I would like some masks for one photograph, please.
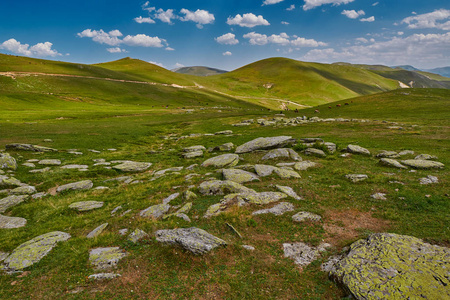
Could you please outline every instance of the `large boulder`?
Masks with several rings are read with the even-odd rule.
[[[365,148],[362,147],[357,145],[351,145],[351,144],[347,146],[347,152],[356,154],[369,155],[369,156],[371,155],[370,151]]]
[[[11,217],[0,215],[0,228],[3,229],[10,229],[23,227],[26,225],[27,221],[26,219],[18,217]]]
[[[339,283],[356,299],[450,299],[449,265],[450,259],[450,248],[431,245],[413,237],[401,235],[384,233],[371,234],[367,239],[359,240],[351,245],[349,252],[340,257],[334,257],[322,266],[323,270],[328,271],[331,277]]]
[[[58,187],[56,191],[59,193],[60,192],[66,191],[69,190],[87,190],[92,188],[93,186],[93,184],[91,180],[83,180],[85,181],[81,181],[64,185]]]
[[[26,242],[17,247],[4,261],[4,266],[7,270],[14,271],[21,270],[34,264],[40,261],[44,257],[60,242],[68,240],[71,236],[70,234],[58,231],[41,235]]]
[[[9,169],[16,170],[17,168],[17,163],[15,159],[7,153],[0,153],[0,169]]]
[[[226,246],[227,244],[223,239],[218,238],[199,228],[192,227],[190,228],[182,228],[170,230],[158,230],[155,234],[157,241],[163,243],[180,246],[185,249],[197,255],[201,255],[206,253],[210,251],[219,246]]]
[[[159,205],[154,205],[147,208],[148,209],[143,210],[140,212],[140,216],[143,217],[157,219],[161,217],[169,211],[171,207],[171,205],[167,204],[157,204]]]
[[[280,149],[275,149],[271,150],[265,155],[262,158],[262,160],[278,159],[282,158],[295,160],[296,161],[300,161],[302,160],[300,156],[293,149],[289,148],[278,148]]]
[[[199,192],[203,195],[221,195],[233,193],[250,193],[255,191],[235,182],[227,180],[223,181],[219,180],[214,180],[212,181],[207,181],[200,184],[199,188]]]
[[[248,142],[238,147],[235,152],[238,154],[251,152],[257,150],[266,150],[276,148],[281,148],[291,144],[293,144],[297,141],[290,136],[278,136],[276,137],[267,137],[265,138],[261,137]]]
[[[9,144],[5,146],[6,149],[13,150],[33,151],[34,152],[56,152],[59,150],[51,148],[37,145],[25,144],[20,144],[16,143],[14,144]]]
[[[380,164],[387,166],[393,167],[401,169],[406,169],[408,168],[397,161],[397,160],[389,158],[381,158],[380,160]]]
[[[2,213],[4,212],[11,207],[15,206],[21,203],[26,200],[29,196],[27,195],[12,195],[5,198],[0,199],[0,213]]]
[[[138,162],[128,161],[115,166],[112,168],[114,169],[125,172],[141,172],[146,170],[152,166],[152,163],[142,162]]]
[[[239,161],[239,156],[235,154],[224,154],[219,156],[211,158],[203,162],[202,167],[211,167],[220,168],[233,167],[237,165]]]
[[[434,161],[428,160],[424,160],[415,159],[411,160],[405,160],[401,161],[402,163],[403,164],[410,167],[418,169],[431,169],[435,168],[440,169],[444,168],[445,165],[442,163]]]
[[[239,183],[244,183],[254,181],[260,181],[259,177],[255,174],[250,172],[238,169],[224,169],[223,172],[223,176],[225,180],[230,180]]]
[[[299,162],[294,165],[294,169],[298,171],[304,171],[310,168],[316,167],[317,165],[317,163],[309,161],[302,161],[300,162]]]

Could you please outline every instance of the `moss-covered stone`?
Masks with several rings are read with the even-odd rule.
[[[26,225],[27,221],[26,219],[18,217],[11,217],[0,215],[0,228],[5,229],[10,229],[23,227]]]
[[[120,260],[128,255],[124,250],[122,250],[118,247],[110,247],[106,248],[97,248],[90,250],[89,255],[89,260],[94,269],[101,270],[105,270],[115,268]]]
[[[7,153],[0,153],[0,169],[7,169],[16,170],[17,168],[17,163],[15,159]]]
[[[142,230],[141,229],[137,229],[130,233],[127,239],[132,242],[135,243],[136,243],[140,240],[148,236],[148,234]]]
[[[22,184],[19,180],[13,177],[10,177],[6,175],[0,175],[0,187],[7,186],[21,186]]]
[[[428,160],[424,160],[415,159],[411,160],[405,160],[401,161],[402,163],[403,164],[410,167],[418,169],[431,169],[435,168],[440,169],[444,168],[445,165],[442,163],[434,161]]]
[[[27,151],[40,152],[56,152],[59,150],[51,148],[37,145],[25,144],[20,144],[16,143],[14,144],[9,144],[5,146],[6,149],[17,150]]]
[[[407,169],[408,168],[397,161],[397,160],[389,158],[381,158],[380,160],[380,164],[397,168],[403,169]]]
[[[146,209],[141,211],[140,214],[141,218],[142,217],[157,219],[161,217],[168,212],[171,206],[168,204],[158,204],[160,205],[155,205],[151,206]]]
[[[299,212],[293,216],[292,217],[293,221],[296,222],[302,222],[308,220],[315,221],[319,221],[321,220],[321,216],[319,216],[319,215],[304,211],[300,212]]]
[[[40,160],[39,163],[41,165],[50,165],[52,166],[57,165],[61,165],[61,160],[57,159],[43,159],[45,160]]]
[[[223,171],[223,175],[225,180],[230,180],[239,183],[243,183],[255,181],[260,181],[259,177],[255,174],[250,172],[238,169],[224,169]]]
[[[370,156],[371,154],[369,150],[360,146],[356,145],[348,145],[347,148],[347,152],[355,154],[369,155]]]
[[[11,190],[10,193],[10,194],[15,195],[29,195],[33,194],[37,192],[35,187],[34,186],[30,186],[26,185],[26,186],[17,187],[17,188]]]
[[[94,238],[100,235],[106,228],[109,224],[107,223],[103,223],[105,224],[102,224],[90,232],[86,237],[90,239]]]
[[[203,195],[220,195],[236,193],[254,193],[255,191],[233,181],[225,180],[226,181],[214,180],[212,181],[207,181],[200,184],[199,188],[199,192]]]
[[[275,185],[276,188],[281,192],[297,200],[303,200],[291,187],[287,186]]]
[[[256,211],[253,212],[252,215],[267,214],[273,214],[277,216],[282,215],[287,212],[293,211],[294,210],[294,206],[292,203],[286,202],[282,202],[269,209],[265,209]]]
[[[293,149],[289,148],[278,148],[280,149],[275,149],[271,150],[265,155],[262,158],[262,160],[278,159],[282,158],[287,159],[291,159],[297,161],[301,161],[302,159],[301,158]]]
[[[71,190],[87,190],[92,188],[93,186],[93,184],[91,180],[83,180],[85,181],[81,181],[64,185],[58,187],[56,191],[59,193],[60,192]]]
[[[266,138],[261,137],[248,142],[238,147],[235,152],[238,154],[251,152],[257,150],[264,150],[276,148],[281,148],[287,145],[292,144],[297,141],[290,136],[278,136],[276,137],[264,137]]]
[[[69,205],[69,208],[80,211],[81,212],[88,211],[103,207],[104,203],[103,202],[95,201],[82,201],[80,202],[76,202]]]
[[[4,212],[11,207],[15,206],[26,200],[29,196],[27,195],[12,195],[10,196],[9,196],[0,200],[0,213],[2,213]]]
[[[219,156],[211,158],[203,162],[202,167],[207,167],[222,168],[233,167],[237,165],[239,161],[239,156],[235,154],[224,154]]]
[[[112,168],[123,172],[141,172],[146,170],[152,166],[152,163],[142,162],[137,162],[129,161],[115,166]]]
[[[285,179],[297,178],[301,178],[301,176],[295,171],[283,168],[276,168],[274,171],[280,178]]]

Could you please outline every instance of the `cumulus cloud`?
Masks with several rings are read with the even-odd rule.
[[[225,34],[216,38],[215,37],[216,42],[220,43],[221,44],[231,45],[235,45],[239,43],[239,40],[236,39],[235,34],[231,33],[226,33],[228,34]]]
[[[295,4],[293,4],[285,10],[290,11],[295,10],[296,7]]]
[[[161,63],[160,63],[152,61],[147,61],[150,63],[158,66],[163,68],[167,68]]]
[[[168,51],[175,51],[175,49],[171,47],[166,47],[165,50]]]
[[[163,40],[158,37],[151,37],[144,34],[138,34],[134,36],[128,35],[122,39],[124,44],[131,46],[152,47],[164,47],[163,42],[165,42],[165,40]]]
[[[268,21],[264,19],[262,15],[257,16],[252,13],[247,13],[242,16],[239,14],[234,17],[235,18],[229,17],[227,20],[227,24],[230,25],[239,25],[240,27],[244,27],[253,28],[253,27],[262,25],[263,26],[267,26],[271,24]]]
[[[264,0],[263,4],[262,5],[262,6],[266,5],[270,5],[279,3],[285,1],[283,0]]]
[[[17,54],[28,56],[46,57],[49,56],[53,57],[62,55],[52,48],[53,44],[49,42],[39,43],[35,45],[30,47],[30,44],[24,44],[12,38],[0,44],[0,48],[11,52]]]
[[[181,21],[191,21],[197,23],[197,27],[199,28],[203,28],[203,25],[213,23],[215,19],[214,15],[205,10],[202,10],[198,9],[194,12],[188,10],[183,8],[180,12],[186,16],[180,18]]]
[[[380,3],[378,2],[376,2],[372,4],[372,6],[376,6]]]
[[[252,33],[248,33],[243,36],[244,38],[249,39],[249,43],[253,45],[264,45],[268,43],[268,39],[267,35],[263,34],[256,33],[254,32],[250,32]]]
[[[269,36],[262,34],[251,32],[243,36],[244,38],[249,39],[249,43],[253,45],[258,45],[260,46],[268,44],[276,44],[285,46],[290,45],[297,47],[316,47],[325,46],[328,44],[321,42],[316,41],[313,39],[307,39],[300,37],[294,36],[294,39],[291,39],[286,33],[282,33],[278,35],[274,34]]]
[[[122,49],[118,47],[115,47],[111,48],[107,48],[106,50],[111,53],[126,53],[129,52],[124,49]]]
[[[224,52],[222,55],[225,56],[232,56],[232,53],[229,51]]]
[[[284,25],[288,25],[291,23],[284,21],[282,21],[281,24]]]
[[[440,21],[444,21],[450,18],[450,10],[443,9],[439,9],[429,13],[408,17],[402,20],[401,24],[402,23],[408,24],[408,28],[413,29],[435,28],[443,30],[450,30],[450,20],[445,22],[437,22]]]
[[[306,12],[306,10],[314,9],[313,8],[327,4],[331,4],[336,6],[338,5],[351,3],[352,2],[356,0],[305,0],[305,5],[304,3],[303,8]]]
[[[76,34],[81,38],[86,37],[91,38],[95,42],[102,44],[106,44],[112,46],[117,46],[121,44],[125,44],[129,46],[154,47],[164,47],[164,45],[168,46],[167,41],[158,37],[151,37],[144,34],[138,34],[134,36],[128,35],[122,39],[119,38],[124,35],[118,30],[113,30],[107,33],[101,29],[97,31],[97,30],[86,29],[80,33]]]
[[[341,14],[345,15],[346,16],[351,19],[355,19],[366,14],[365,13],[363,10],[356,11],[354,10],[343,10]]]
[[[158,9],[155,14],[154,17],[154,18],[158,19],[163,22],[170,24],[174,24],[172,22],[172,19],[176,19],[177,18],[174,13],[174,10],[172,9],[162,10],[164,9]]]
[[[375,17],[373,16],[372,16],[368,18],[361,18],[360,21],[363,22],[373,22],[375,21]]]
[[[362,45],[354,45],[337,50],[332,48],[324,49],[315,49],[308,52],[302,59],[310,61],[332,62],[337,61],[346,61],[354,63],[379,64],[392,65],[410,64],[413,60],[416,65],[433,65],[437,66],[446,64],[450,59],[450,32],[443,34],[416,34],[406,37],[400,37],[396,36],[389,40],[375,43],[374,39],[372,44]]]
[[[292,41],[291,42],[292,45],[298,47],[316,47],[327,46],[327,44],[326,43],[317,41],[313,39],[307,39],[300,37],[298,37],[298,38]]]
[[[134,18],[134,21],[140,24],[145,23],[153,24],[156,23],[154,20],[149,17],[144,18],[144,17],[141,16],[139,17]]]

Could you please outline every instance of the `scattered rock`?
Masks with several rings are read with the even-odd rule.
[[[64,185],[58,187],[56,191],[59,193],[64,191],[73,190],[87,190],[92,188],[93,186],[93,184],[91,180],[83,180],[85,181],[81,181]]]
[[[382,158],[380,161],[380,163],[384,165],[398,168],[403,169],[407,169],[407,167],[403,165],[396,160],[388,158]]]
[[[18,217],[12,217],[4,216],[0,214],[0,228],[5,229],[10,229],[23,227],[26,225],[27,221],[26,219]]]
[[[130,233],[127,239],[132,242],[135,243],[136,243],[143,238],[147,237],[148,235],[147,233],[140,229],[137,229]]]
[[[103,207],[104,203],[105,202],[91,201],[83,201],[81,202],[76,202],[69,205],[69,208],[77,210],[81,212],[88,211]]]
[[[314,221],[321,221],[321,216],[319,215],[304,211],[302,211],[292,216],[293,221],[298,222],[302,222],[307,220]]]
[[[158,171],[153,174],[155,176],[159,176],[164,175],[169,172],[178,172],[182,171],[184,167],[172,167],[174,168],[170,168]]]
[[[94,269],[101,270],[105,270],[110,269],[116,267],[119,261],[123,258],[127,256],[127,253],[118,247],[110,247],[108,248],[97,248],[90,250],[89,255],[89,260]]]
[[[5,211],[11,207],[15,206],[21,203],[26,200],[29,196],[27,195],[18,195],[20,196],[14,195],[10,195],[12,196],[9,196],[0,200],[0,213],[4,213]]]
[[[223,176],[225,180],[228,180],[233,181],[239,183],[243,183],[255,181],[260,181],[259,177],[256,174],[242,170],[238,169],[224,169],[223,172]]]
[[[51,171],[51,168],[50,167],[46,167],[46,168],[31,170],[30,169],[29,173],[45,173]]]
[[[230,130],[226,130],[224,131],[220,131],[215,133],[215,135],[232,135],[233,133],[234,132]]]
[[[44,197],[48,195],[48,194],[44,192],[42,192],[34,194],[30,197],[32,197],[32,199],[39,199]]]
[[[290,211],[294,211],[294,206],[292,203],[286,202],[282,202],[273,207],[269,209],[265,209],[256,211],[251,214],[253,215],[266,214],[270,213],[278,216]]]
[[[256,249],[252,246],[248,245],[242,245],[242,249],[243,248],[250,251],[254,251]]]
[[[417,156],[413,159],[418,160],[432,160],[439,159],[435,156],[434,156],[427,154],[421,154]]]
[[[22,166],[23,166],[31,168],[35,168],[36,167],[34,163],[32,163],[26,162],[28,163],[23,163]]]
[[[160,205],[155,205],[151,206],[146,209],[141,211],[140,214],[141,218],[142,217],[157,219],[161,217],[168,212],[171,206],[168,204],[158,204]]]
[[[188,190],[183,193],[183,199],[187,201],[191,201],[197,198],[197,195],[191,191]]]
[[[439,162],[432,161],[428,160],[422,160],[414,159],[412,160],[406,160],[400,161],[405,165],[413,168],[420,169],[430,169],[435,168],[440,169],[444,168],[445,165]]]
[[[425,185],[427,185],[437,183],[439,182],[438,178],[436,176],[428,175],[427,177],[423,178],[420,179],[420,184]]]
[[[114,169],[125,172],[141,172],[146,170],[152,166],[152,163],[140,162],[135,162],[129,161],[131,162],[127,162],[114,166],[113,169]]]
[[[233,143],[229,142],[216,147],[212,148],[210,152],[216,151],[220,151],[224,152],[233,150],[235,146]]]
[[[30,186],[26,185],[26,186],[17,187],[17,188],[11,190],[10,193],[10,194],[15,195],[30,195],[36,193],[36,189],[34,186]]]
[[[294,165],[294,169],[298,171],[304,171],[310,168],[316,167],[317,165],[317,163],[309,161],[301,161],[303,162],[299,162]]]
[[[0,153],[0,169],[7,169],[16,170],[17,168],[17,163],[14,157],[11,156],[7,153]]]
[[[401,156],[396,152],[394,151],[389,151],[383,150],[378,154],[375,156],[378,158],[397,158]]]
[[[41,165],[61,165],[61,161],[58,159],[43,159],[45,160],[40,160],[39,163]]]
[[[308,246],[308,245],[302,242],[295,243],[283,243],[284,253],[285,257],[293,259],[296,264],[302,267],[305,267],[314,261],[319,258],[320,254],[321,253],[326,251],[326,249],[331,247],[331,245],[326,243],[322,243],[317,247]]]
[[[303,200],[303,198],[298,195],[297,194],[292,188],[287,186],[275,185],[276,188],[281,192],[297,200]]]
[[[199,188],[199,192],[203,195],[221,195],[233,193],[250,193],[254,191],[240,184],[233,181],[226,180],[226,181],[215,180],[211,181],[206,181],[200,184]]]
[[[371,198],[372,198],[376,200],[387,200],[386,195],[385,193],[376,193],[372,195],[371,194]]]
[[[262,160],[277,159],[283,158],[288,159],[292,159],[296,161],[300,161],[302,160],[300,156],[293,149],[289,148],[278,148],[280,149],[275,149],[271,150],[265,155],[262,158]]]
[[[223,168],[232,167],[237,165],[239,161],[239,156],[235,154],[224,154],[219,156],[211,158],[205,161],[201,166],[204,167],[208,167]]]
[[[99,280],[110,280],[121,276],[120,274],[110,273],[97,273],[99,274],[95,274],[89,275],[88,279]]]
[[[369,155],[369,156],[371,155],[370,151],[360,146],[356,145],[348,145],[347,148],[347,152],[356,154]]]
[[[99,226],[89,233],[86,237],[90,239],[94,238],[100,235],[109,224],[107,223],[105,223]]]
[[[23,185],[20,181],[13,177],[10,177],[6,175],[0,175],[0,187],[5,186],[21,186]]]
[[[182,154],[183,158],[188,159],[192,158],[201,157],[204,155],[203,151],[196,151],[194,152],[187,152]]]
[[[448,271],[448,263],[450,259],[450,252],[449,248],[431,245],[413,237],[401,235],[384,233],[371,234],[367,239],[359,240],[351,245],[349,251],[341,257],[335,257],[328,263],[323,265],[323,269],[329,272],[331,277],[339,283],[344,285],[346,290],[356,299],[445,299],[450,298]]]
[[[305,154],[308,155],[320,157],[326,157],[326,153],[323,150],[314,148],[309,148],[305,150]]]
[[[218,238],[199,228],[192,227],[190,228],[184,228],[169,230],[158,230],[155,234],[157,241],[163,243],[180,246],[196,255],[201,255],[206,253],[210,251],[219,246],[226,246],[227,244],[223,239]]]
[[[173,200],[179,197],[180,195],[180,193],[175,193],[173,194],[172,194],[166,198],[162,200],[164,201],[162,201],[163,203],[164,204],[168,204]]]
[[[367,178],[368,180],[368,176],[364,174],[347,174],[349,175],[345,175],[345,177],[354,183],[366,180]]]
[[[20,245],[5,259],[3,263],[7,270],[14,271],[21,270],[34,264],[40,261],[44,257],[60,242],[68,240],[71,236],[70,234],[58,231],[55,231],[41,235],[30,240]]]
[[[258,164],[254,166],[255,172],[256,172],[258,176],[263,177],[269,176],[278,168],[270,165],[262,165]]]
[[[70,165],[66,165],[61,167],[61,169],[87,169],[90,167],[87,165],[80,165],[76,164],[72,164]]]
[[[192,146],[184,148],[182,151],[185,152],[193,152],[204,151],[207,149],[202,145],[195,145],[197,146]]]
[[[276,137],[268,137],[264,138],[262,137],[255,139],[240,146],[236,149],[235,153],[239,154],[242,153],[246,153],[251,152],[257,150],[266,150],[276,148],[281,148],[295,143],[297,141],[290,136],[278,136]]]
[[[403,151],[402,151],[398,154],[401,156],[409,155],[413,155],[416,153],[413,151],[409,150],[405,150]]]
[[[284,179],[297,178],[301,178],[301,176],[296,172],[295,171],[283,168],[277,168],[273,171],[281,178]]]
[[[5,146],[6,149],[17,150],[29,151],[38,152],[57,152],[58,150],[56,149],[45,147],[37,145],[25,144],[9,144]]]

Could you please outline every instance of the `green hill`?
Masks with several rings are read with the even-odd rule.
[[[177,73],[190,75],[199,76],[210,76],[222,74],[229,72],[227,71],[209,67],[199,66],[193,66],[191,67],[184,67],[172,70],[172,71]]]

